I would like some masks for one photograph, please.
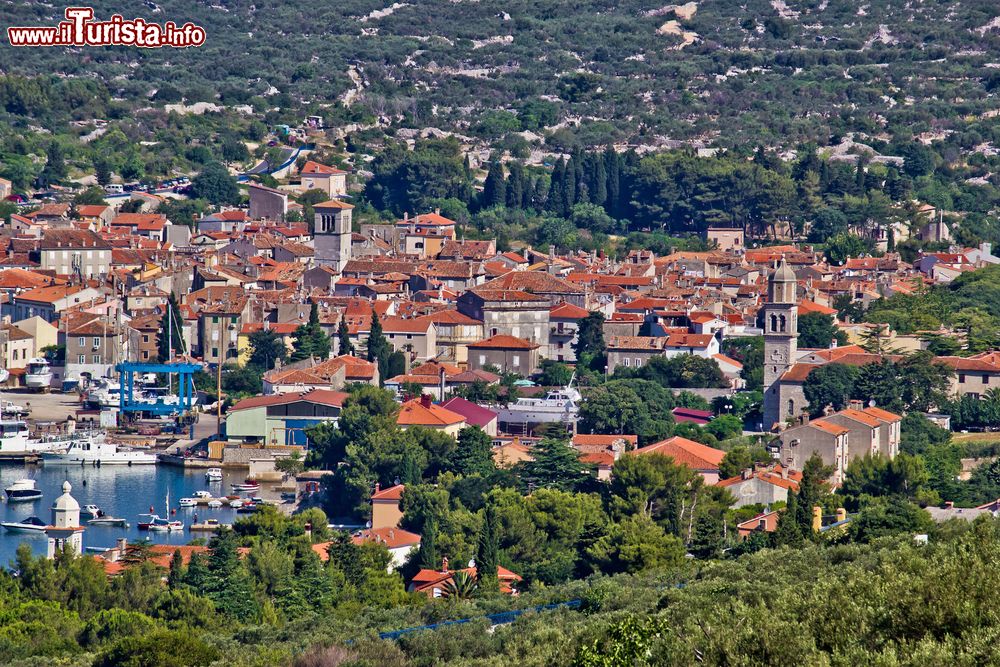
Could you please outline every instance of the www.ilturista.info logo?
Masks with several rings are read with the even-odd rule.
[[[65,10],[65,20],[54,27],[36,26],[6,28],[11,46],[132,46],[148,48],[201,46],[206,40],[206,31],[201,27],[189,22],[179,27],[171,20],[161,25],[138,18],[127,20],[120,15],[113,15],[109,21],[93,21],[94,9],[89,7],[70,7]]]

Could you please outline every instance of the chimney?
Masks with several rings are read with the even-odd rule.
[[[312,531],[312,527],[311,523],[306,523],[304,526],[304,535],[308,537],[311,537]]]
[[[750,480],[753,476],[753,468],[747,468],[742,470],[741,475],[742,480]]]
[[[819,506],[813,506],[812,524],[812,528],[814,532],[819,532],[822,527],[822,508]]]
[[[850,409],[857,410],[859,411],[863,409],[863,403],[861,400],[853,399],[849,401],[849,405]]]
[[[946,501],[944,504],[945,509],[953,509],[954,507],[954,502],[952,501]]]
[[[447,556],[443,556],[442,559],[441,573],[446,573],[449,571],[448,568],[448,560]]]
[[[845,508],[839,506],[836,510],[836,519],[838,523],[845,521],[847,517],[847,514]]]
[[[380,489],[380,483],[376,481],[375,484],[374,488],[374,492],[375,494],[379,493]]]
[[[445,370],[442,365],[439,369],[439,384],[440,400],[443,401],[445,397],[446,383],[446,375]]]
[[[409,214],[408,212],[404,212],[404,219],[403,217],[404,222],[409,220]]]
[[[430,394],[422,394],[420,398],[420,402],[422,407],[426,408],[430,408],[432,402]]]
[[[800,416],[799,421],[801,425],[806,425],[809,423],[810,419],[809,413],[805,411],[803,411],[803,412]]]

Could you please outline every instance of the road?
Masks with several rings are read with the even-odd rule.
[[[65,394],[59,393],[32,393],[25,391],[0,391],[0,400],[6,400],[30,410],[29,417],[34,422],[63,422],[72,414],[75,419],[75,414],[80,405],[79,395],[74,392]]]

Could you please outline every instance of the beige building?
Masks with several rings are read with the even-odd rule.
[[[91,230],[67,229],[46,229],[40,243],[40,267],[62,275],[77,276],[89,279],[101,279],[110,272],[112,253],[112,245]]]
[[[469,363],[469,368],[473,370],[481,370],[494,366],[500,369],[500,372],[509,372],[528,377],[540,367],[539,345],[527,340],[506,335],[496,335],[487,339],[468,345]]]
[[[743,229],[739,228],[727,228],[709,227],[706,231],[706,236],[707,240],[710,244],[714,242],[717,246],[717,250],[725,252],[740,253],[745,250],[744,235]]]
[[[47,347],[58,345],[58,328],[41,317],[35,316],[20,321],[14,322],[14,326],[27,333],[33,338],[36,355],[41,353],[41,351]]]
[[[35,340],[30,334],[11,324],[4,324],[0,333],[0,338],[3,344],[2,352],[4,363],[4,369],[25,368],[28,360],[36,356]]]
[[[759,505],[770,506],[777,502],[787,502],[789,492],[797,492],[799,483],[802,477],[801,472],[790,470],[786,467],[778,464],[771,470],[759,470],[749,469],[743,470],[739,476],[719,481],[717,486],[727,489],[734,498],[733,507],[743,507],[749,505]]]
[[[305,163],[300,172],[301,182],[300,186],[302,190],[311,190],[316,189],[321,190],[330,198],[345,196],[347,192],[346,180],[348,172],[315,162],[310,160]]]
[[[436,328],[430,320],[423,318],[415,318],[409,319],[398,317],[390,317],[382,320],[383,333],[395,351],[399,351],[406,355],[409,363],[423,362],[435,357],[437,352]]]
[[[483,323],[483,335],[488,336],[503,335],[528,339],[542,346],[547,346],[549,342],[549,321],[550,301],[543,296],[514,289],[488,289],[484,287],[475,287],[462,294],[457,301],[460,313]]]
[[[377,482],[374,493],[371,497],[372,511],[372,529],[376,530],[384,528],[397,528],[403,516],[400,504],[405,487],[401,483],[383,490]]]
[[[787,429],[777,434],[777,442],[772,447],[778,446],[780,464],[793,470],[802,470],[806,462],[814,453],[819,455],[825,465],[832,466],[834,471],[831,477],[831,482],[838,487],[842,483],[849,453],[849,429],[822,419],[810,420],[806,415],[800,419],[800,424]]]
[[[247,187],[249,195],[249,217],[254,220],[262,219],[283,220],[287,214],[289,209],[288,193],[272,188],[253,183],[248,183]]]

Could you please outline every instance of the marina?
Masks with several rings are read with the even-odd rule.
[[[7,464],[0,466],[0,488],[12,487],[17,480],[30,480],[42,497],[33,501],[0,503],[0,524],[21,522],[31,515],[47,519],[52,502],[60,495],[63,482],[68,480],[82,508],[92,504],[104,514],[87,522],[83,540],[86,547],[112,547],[117,538],[126,537],[129,541],[148,540],[152,543],[182,545],[197,537],[210,537],[210,521],[231,525],[239,516],[228,500],[216,498],[220,486],[217,482],[209,486],[203,470],[166,466],[50,466]],[[42,532],[7,532],[0,532],[0,565],[8,566],[21,542],[29,543],[36,554],[46,554],[46,540]],[[184,529],[139,530],[139,522],[150,518],[139,515],[159,513],[164,521],[184,523]],[[244,483],[246,470],[224,470],[223,488],[229,489],[231,484]],[[190,498],[197,500],[197,506],[181,508],[176,500],[172,500],[170,516],[163,517],[165,499],[168,493],[171,499]],[[264,484],[262,493],[266,492],[270,485]],[[192,534],[195,522],[200,526]]]

